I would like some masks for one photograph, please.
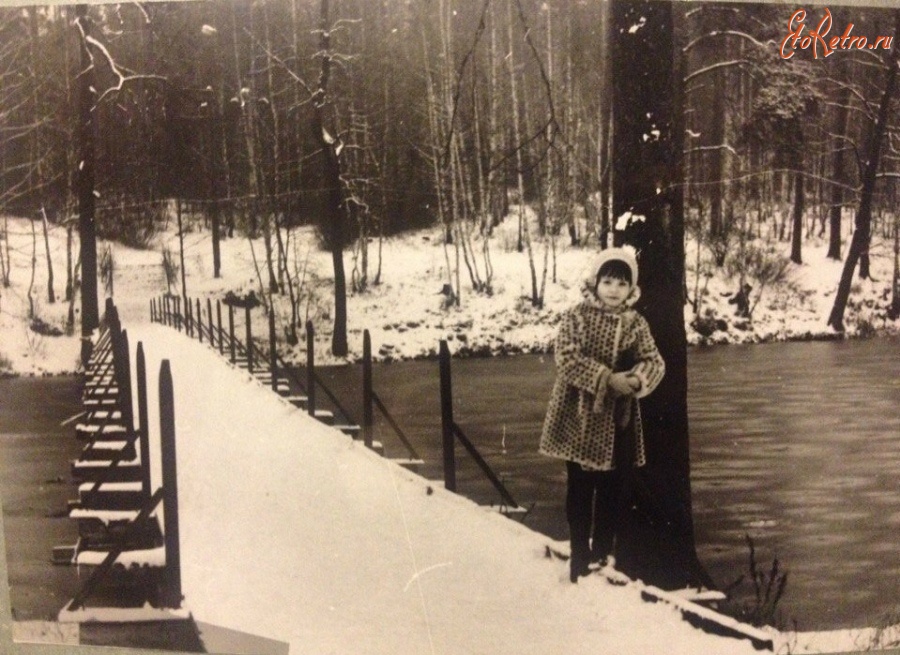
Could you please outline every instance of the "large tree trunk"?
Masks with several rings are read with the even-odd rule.
[[[642,296],[638,309],[646,318],[666,364],[666,376],[654,393],[641,401],[648,465],[636,475],[634,492],[638,510],[633,530],[628,530],[616,557],[627,573],[670,589],[689,583],[709,584],[708,576],[696,558],[691,506],[687,396],[687,352],[684,319],[684,290],[683,201],[680,182],[683,123],[679,85],[674,56],[672,3],[624,0],[612,1],[614,123],[613,130],[613,204],[617,222],[627,211],[640,218],[615,235],[617,243],[631,244],[638,250]],[[657,139],[644,139],[647,134],[659,134]]]
[[[47,261],[48,277],[47,285],[48,299],[48,303],[53,304],[56,300],[54,285],[54,273],[52,263],[51,253],[49,241],[47,216],[44,207],[41,208],[42,216],[42,222],[45,247]]]
[[[313,102],[315,108],[314,135],[321,148],[323,160],[323,173],[326,197],[325,209],[334,274],[335,309],[332,342],[332,353],[336,356],[346,356],[348,351],[347,330],[346,279],[343,258],[343,249],[347,236],[347,227],[340,176],[340,163],[338,159],[337,143],[334,137],[327,134],[324,116],[331,62],[330,43],[329,0],[321,0],[320,11],[320,54],[322,61],[319,82]]]
[[[876,122],[867,148],[861,198],[855,221],[855,229],[852,237],[833,306],[827,324],[840,333],[844,331],[843,319],[856,266],[862,256],[867,254],[871,235],[871,214],[875,183],[880,161],[881,150],[886,132],[890,105],[896,91],[898,54],[896,43],[900,36],[900,9],[895,14],[895,31],[894,46],[889,59],[886,75],[887,75]]]
[[[713,149],[710,154],[710,170],[712,177],[710,191],[710,216],[709,235],[712,243],[716,243],[723,236],[725,211],[724,206],[725,186],[727,182],[727,175],[725,165],[726,152],[724,152],[726,111],[724,92],[727,81],[726,72],[721,69],[713,73],[713,82],[715,90],[713,97],[712,123],[710,127],[710,141]],[[717,249],[716,265],[720,267],[724,264],[724,249]]]
[[[79,78],[78,119],[78,134],[80,153],[77,179],[79,207],[79,223],[82,303],[81,332],[82,344],[81,351],[82,363],[86,365],[92,349],[91,339],[94,331],[99,325],[99,314],[97,280],[97,260],[95,220],[94,171],[94,131],[93,112],[96,84],[87,41],[91,28],[87,5],[81,4],[76,6],[76,19],[84,37],[80,40],[82,73]]]
[[[210,157],[210,213],[214,278],[221,278],[221,250],[220,246],[221,232],[221,205],[222,189],[221,180],[224,167],[221,161],[223,136],[222,126],[223,116],[222,108],[224,100],[223,77],[221,70],[221,63],[217,61],[217,74],[216,87],[211,94],[211,109],[209,117]]]

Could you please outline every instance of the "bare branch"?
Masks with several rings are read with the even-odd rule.
[[[733,60],[716,63],[693,72],[686,76],[683,81],[686,83],[697,77],[714,71],[718,69],[727,68],[746,65],[752,63],[745,59],[736,59],[738,60]]]
[[[764,42],[758,40],[752,36],[746,33],[734,30],[715,30],[707,33],[698,37],[683,47],[681,52],[686,53],[701,42],[707,39],[722,36],[735,36],[748,41],[760,48],[768,48],[776,44],[775,40],[770,39]]]
[[[78,28],[94,69],[96,70],[96,61],[90,45],[102,55],[112,73],[117,78],[117,83],[100,94],[97,100],[97,105],[109,95],[119,91],[129,82],[142,79],[150,79],[164,82],[168,82],[167,78],[158,75],[146,74],[126,74],[127,70],[119,66],[103,43],[86,33],[79,17],[74,21]]]
[[[244,31],[253,41],[255,45],[261,48],[271,60],[277,64],[312,97],[314,93],[310,86],[296,73],[288,65],[285,61],[274,53],[264,44],[259,41],[250,31],[245,28]],[[305,104],[310,101],[307,100],[291,108]]]
[[[712,151],[725,150],[734,155],[738,154],[735,148],[729,144],[724,143],[719,145],[699,146],[693,148],[685,149],[684,154],[694,153],[708,151]]]

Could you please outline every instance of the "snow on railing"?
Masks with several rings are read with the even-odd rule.
[[[76,436],[88,443],[70,469],[77,482],[78,499],[70,502],[69,518],[79,522],[79,541],[74,545],[54,548],[54,563],[93,567],[91,573],[77,593],[61,612],[72,620],[81,615],[93,615],[97,608],[88,606],[88,599],[100,597],[99,602],[116,608],[122,601],[115,593],[111,598],[109,589],[129,590],[125,595],[142,594],[151,606],[179,610],[182,601],[178,520],[178,504],[175,450],[174,393],[169,360],[162,360],[159,377],[160,454],[162,465],[162,486],[151,494],[146,368],[143,345],[138,342],[136,350],[137,404],[137,428],[132,398],[130,356],[127,332],[121,328],[113,301],[108,298],[102,333],[89,363],[83,396],[84,418],[76,427]],[[161,505],[164,524],[161,528],[158,509]],[[175,313],[164,310],[180,325]]]

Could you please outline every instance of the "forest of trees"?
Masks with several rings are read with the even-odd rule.
[[[97,234],[137,246],[147,244],[175,197],[210,221],[216,238],[241,233],[264,236],[269,292],[291,293],[285,255],[292,226],[317,223],[325,246],[336,254],[353,245],[352,289],[361,290],[380,279],[380,262],[367,251],[377,237],[424,225],[442,224],[448,241],[448,283],[458,301],[463,288],[490,293],[492,280],[488,241],[478,240],[514,208],[518,225],[517,249],[528,254],[532,303],[541,304],[557,238],[576,244],[608,242],[613,229],[609,3],[588,1],[480,0],[476,2],[369,0],[250,0],[108,5],[64,6],[3,8],[0,14],[0,211],[71,226],[80,211],[77,187],[85,129],[92,135],[92,196]],[[773,4],[675,4],[675,45],[684,130],[683,192],[688,234],[709,248],[717,264],[764,284],[777,270],[770,243],[790,240],[792,261],[802,262],[802,235],[830,235],[830,256],[868,271],[868,245],[873,229],[888,237],[897,232],[893,203],[899,164],[891,49],[838,49],[828,57],[796,48],[790,60],[781,56],[792,10]],[[852,23],[855,35],[893,37],[895,29],[893,10],[831,7],[802,17],[811,31],[828,15],[835,36]],[[853,215],[864,229],[848,252],[839,227]],[[537,216],[538,234],[531,234],[525,209]],[[830,322],[840,330],[843,310],[837,304]]]
[[[490,292],[491,266],[487,242],[475,239],[517,208],[518,249],[529,254],[532,302],[540,305],[548,272],[548,254],[560,234],[573,243],[607,243],[613,226],[609,3],[584,1],[486,0],[479,1],[257,0],[252,1],[91,5],[79,19],[76,6],[3,8],[0,17],[0,211],[68,225],[78,215],[79,87],[89,75],[96,233],[137,246],[147,243],[175,197],[206,217],[218,238],[238,231],[265,236],[269,290],[287,292],[283,259],[290,227],[317,222],[325,248],[355,247],[351,285],[359,291],[380,276],[367,247],[377,236],[440,222],[454,247],[448,282],[458,298],[463,287]],[[792,242],[791,260],[801,263],[803,234],[830,234],[830,257],[842,258],[840,221],[864,208],[866,230],[851,254],[867,275],[868,232],[897,233],[892,209],[899,161],[893,117],[891,49],[838,49],[828,57],[797,49],[789,60],[781,55],[792,11],[774,4],[676,4],[675,42],[684,120],[683,192],[689,233],[714,252],[716,264],[759,279],[773,273],[767,246],[773,239]],[[856,35],[894,36],[894,13],[888,9],[834,8],[805,16],[808,30],[816,28],[828,10],[836,35],[851,23]],[[539,234],[530,234],[525,205],[538,217]]]

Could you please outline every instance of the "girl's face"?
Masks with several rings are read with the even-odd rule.
[[[616,308],[623,304],[630,294],[631,289],[631,285],[622,279],[605,276],[599,278],[596,291],[598,298],[609,307]]]

